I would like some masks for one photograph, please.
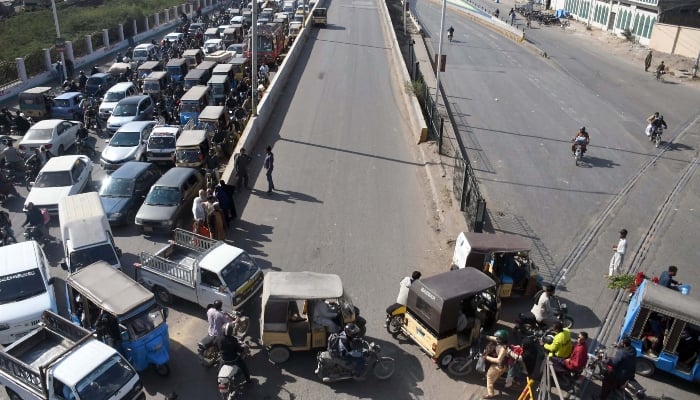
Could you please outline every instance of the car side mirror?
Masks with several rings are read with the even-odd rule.
[[[105,144],[108,144],[110,140],[111,139],[105,139]]]
[[[47,282],[48,285],[53,285],[55,282],[55,277],[50,277]]]

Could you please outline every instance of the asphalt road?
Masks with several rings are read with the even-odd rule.
[[[488,202],[492,229],[524,235],[537,246],[545,279],[557,280],[576,322],[575,328],[596,332],[608,315],[614,293],[604,286],[608,260],[619,229],[625,227],[630,231],[627,264],[650,275],[660,273],[668,265],[675,264],[685,271],[682,281],[697,287],[697,249],[693,242],[683,239],[697,234],[697,213],[692,202],[697,200],[697,177],[692,177],[667,204],[670,193],[697,156],[698,128],[693,122],[698,113],[697,90],[682,84],[661,83],[640,69],[607,54],[593,43],[576,41],[556,27],[528,30],[527,38],[549,54],[550,60],[535,56],[521,45],[504,39],[487,29],[467,21],[452,6],[448,8],[445,26],[455,26],[455,41],[444,45],[448,70],[441,76],[455,119]],[[438,48],[440,16],[440,3],[423,0],[414,5],[434,54]],[[697,397],[685,382],[658,374],[653,380],[642,379],[653,395],[665,394],[676,399]],[[646,116],[657,110],[663,114],[670,127],[663,137],[668,140],[674,139],[673,144],[661,150],[655,149],[643,134]],[[591,143],[584,166],[575,166],[570,153],[570,139],[581,125],[591,133]],[[614,317],[606,341],[614,340],[618,329]],[[660,224],[655,219],[660,215],[665,216]],[[690,296],[700,298],[697,289]]]

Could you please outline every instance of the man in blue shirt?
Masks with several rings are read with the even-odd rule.
[[[662,272],[659,278],[659,285],[666,287],[671,289],[678,290],[678,287],[681,283],[673,279],[676,275],[678,270],[676,266],[669,266],[667,271]]]

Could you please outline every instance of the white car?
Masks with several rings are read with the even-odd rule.
[[[225,45],[222,39],[210,39],[206,41],[205,42],[203,48],[205,54],[210,54],[217,51],[225,49]]]
[[[156,123],[155,121],[138,121],[127,123],[120,127],[109,141],[107,145],[101,154],[100,162],[104,170],[108,173],[115,170],[128,161],[146,161],[146,145],[149,137]]]
[[[91,176],[93,164],[87,156],[81,155],[65,155],[67,156],[51,157],[40,171],[28,195],[24,204],[25,211],[28,203],[32,203],[37,207],[42,208],[46,208],[51,215],[57,215],[58,211],[58,203],[61,198],[82,192],[89,185],[91,185]]]
[[[33,152],[35,148],[38,148],[43,145],[49,150],[52,155],[57,156],[63,155],[67,149],[74,145],[76,141],[78,131],[83,123],[76,121],[70,121],[58,119],[41,120],[32,126],[23,137],[19,145],[19,149],[28,152]]]
[[[177,32],[173,32],[166,35],[165,35],[163,39],[169,42],[177,42],[181,39],[184,39],[184,33]]]

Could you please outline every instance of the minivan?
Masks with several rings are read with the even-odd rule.
[[[58,208],[60,227],[65,258],[61,265],[63,269],[71,273],[88,266],[98,261],[104,261],[117,269],[121,269],[120,258],[122,254],[120,249],[116,247],[110,226],[99,196],[96,192],[88,192],[71,196],[66,196],[60,199]]]
[[[119,82],[110,88],[106,93],[99,108],[99,117],[104,120],[107,120],[111,115],[114,108],[119,101],[127,97],[133,96],[138,94],[138,91],[135,85],[131,82]]]
[[[57,313],[57,305],[53,285],[53,278],[49,277],[49,263],[43,251],[38,243],[33,240],[0,247],[0,328],[0,344],[7,346],[38,327],[43,310],[51,310]]]
[[[117,83],[115,77],[109,73],[97,73],[92,75],[87,79],[85,87],[85,94],[88,96],[98,96],[102,95],[115,84]]]
[[[109,222],[111,226],[126,225],[133,223],[138,209],[150,188],[161,176],[160,169],[154,164],[148,162],[128,161],[112,174],[106,177],[102,182],[98,193]]]
[[[140,232],[144,233],[159,230],[173,231],[176,227],[184,225],[191,208],[193,199],[198,195],[199,190],[205,187],[204,177],[197,169],[185,167],[173,167],[166,172],[151,188],[135,217],[135,223]]]
[[[120,127],[129,122],[147,120],[153,118],[154,108],[154,103],[151,97],[147,95],[139,95],[125,98],[119,101],[115,107],[112,114],[107,121],[107,130],[113,135]]]
[[[149,42],[148,44],[142,44],[138,45],[134,48],[133,53],[132,60],[138,62],[143,62],[156,59],[157,47]]]

